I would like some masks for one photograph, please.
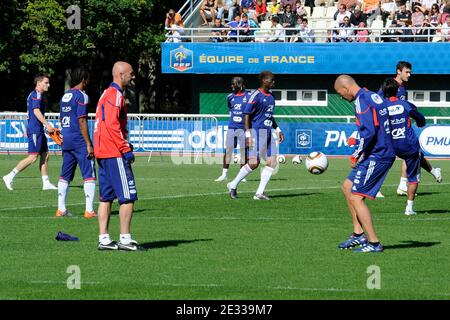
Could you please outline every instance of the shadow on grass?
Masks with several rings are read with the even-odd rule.
[[[192,240],[167,240],[150,242],[139,244],[144,248],[148,250],[149,249],[158,249],[170,247],[176,247],[181,244],[188,244],[197,242],[212,241],[214,240],[212,239],[194,239]]]
[[[390,245],[384,246],[384,249],[406,249],[411,248],[430,247],[440,244],[442,242],[423,242],[417,241],[410,240],[406,241],[402,241],[401,240],[402,244]]]
[[[449,210],[435,209],[433,210],[425,210],[415,211],[419,214],[441,214],[450,213],[450,211]]]
[[[293,197],[308,196],[322,194],[320,193],[296,193],[295,194],[291,194],[277,195],[273,195],[269,197],[271,198],[289,198]]]

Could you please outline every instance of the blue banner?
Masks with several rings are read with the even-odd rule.
[[[217,126],[211,121],[179,121],[175,124],[172,120],[157,120],[153,121],[129,120],[128,125],[129,135],[128,139],[134,146],[135,152],[148,152],[152,151],[194,153],[202,152],[211,153],[222,153],[225,145],[226,130],[228,129],[228,121],[218,121]],[[277,121],[285,136],[285,141],[279,145],[279,154],[295,154],[304,155],[314,151],[320,151],[328,155],[339,156],[350,155],[355,147],[350,147],[347,142],[350,137],[357,137],[357,129],[355,124],[349,123],[305,123],[285,122],[281,120]],[[421,128],[414,128],[424,154],[433,157],[450,157],[450,125],[431,125]],[[0,151],[27,151],[28,141],[24,133],[26,120],[1,120],[0,125]],[[49,151],[57,151],[61,148],[48,138]],[[92,135],[94,120],[89,120],[88,124]],[[53,126],[58,127],[58,123],[54,122]]]
[[[162,43],[162,73],[229,74],[256,74],[264,70],[270,70],[274,73],[281,74],[392,74],[398,61],[403,60],[411,62],[414,67],[414,74],[450,74],[450,43],[335,43],[329,44],[279,43]]]

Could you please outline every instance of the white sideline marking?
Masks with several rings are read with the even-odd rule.
[[[227,195],[229,192],[212,192],[210,193],[200,193],[173,195],[153,197],[148,197],[144,198],[140,197],[139,200],[156,200],[175,199],[179,198],[200,197],[222,195]],[[267,192],[280,191],[293,191],[302,190],[306,191],[311,190],[336,189],[340,189],[341,187],[339,184],[338,186],[318,187],[306,187],[290,188],[286,188],[268,189]],[[42,205],[40,206],[12,207],[4,208],[0,208],[0,212],[4,211],[13,210],[22,210],[44,208],[56,208],[56,205]],[[78,206],[85,205],[84,201],[83,203],[71,203],[70,206]],[[256,191],[239,191],[240,194],[254,193]],[[429,186],[436,185],[436,183],[422,183],[421,185]],[[392,184],[390,185],[383,185],[386,187],[395,187],[399,184]],[[449,185],[450,183],[441,183],[438,185]],[[95,204],[99,204],[96,201]]]
[[[65,281],[31,281],[28,283],[35,284],[67,284],[67,282]],[[89,281],[83,281],[80,283],[84,285],[86,284],[90,285],[101,284],[101,282]]]

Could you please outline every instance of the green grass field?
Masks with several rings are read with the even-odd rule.
[[[97,221],[83,219],[84,199],[81,179],[78,172],[69,193],[68,208],[77,216],[73,218],[54,218],[57,201],[57,191],[41,191],[41,181],[36,164],[16,177],[13,193],[2,184],[0,188],[0,254],[0,299],[276,299],[450,299],[450,204],[448,176],[450,161],[431,161],[443,168],[444,182],[438,185],[428,173],[424,173],[416,202],[417,216],[409,217],[403,215],[406,199],[395,194],[399,176],[400,161],[396,162],[382,189],[386,197],[382,200],[369,201],[378,234],[386,250],[380,254],[361,254],[337,250],[337,244],[348,236],[352,229],[346,206],[339,188],[349,169],[346,159],[330,159],[329,170],[319,177],[309,174],[303,165],[295,166],[289,160],[270,181],[267,192],[273,199],[268,202],[253,201],[252,196],[259,182],[259,171],[252,173],[247,182],[240,185],[238,201],[229,200],[225,183],[213,182],[221,173],[221,165],[173,165],[168,157],[153,156],[149,164],[146,157],[139,157],[134,167],[140,201],[136,202],[132,230],[133,237],[149,250],[142,252],[101,252],[96,249],[98,238]],[[81,273],[81,289],[67,289],[68,269],[71,265],[79,266]],[[8,173],[22,156],[0,155],[0,175]],[[381,274],[381,289],[367,288],[370,266],[379,266]],[[53,183],[57,183],[61,162],[61,156],[52,156],[50,163],[50,176]],[[115,203],[109,231],[113,239],[119,238],[117,207]],[[54,237],[59,230],[80,237],[80,242],[57,242]],[[238,165],[232,165],[229,176],[234,178]]]

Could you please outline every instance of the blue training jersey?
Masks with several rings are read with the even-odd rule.
[[[89,100],[87,95],[83,91],[76,89],[71,89],[66,91],[60,102],[60,117],[63,139],[62,150],[71,150],[79,148],[86,148],[86,144],[80,130],[78,119],[84,117],[88,117],[87,107]]]
[[[275,98],[271,92],[267,93],[261,89],[257,89],[251,93],[249,101],[244,110],[244,114],[249,114],[251,121],[253,129],[265,129],[269,130],[272,129],[272,122],[275,105]]]
[[[246,106],[250,96],[250,92],[247,91],[239,93],[232,93],[227,96],[227,103],[228,109],[230,113],[230,119],[229,123],[228,128],[233,129],[245,129],[244,120],[244,110]]]
[[[38,108],[41,112],[44,117],[45,115],[45,111],[47,107],[47,101],[45,97],[40,93],[35,90],[33,90],[29,95],[27,99],[28,122],[27,131],[28,134],[33,134],[44,133],[43,125],[37,118],[34,113],[34,109]]]
[[[411,125],[411,117],[416,120],[418,126],[425,126],[425,118],[422,114],[418,112],[416,106],[404,100],[394,97],[387,99],[386,101],[389,117],[391,129],[392,141],[397,156],[414,154],[420,149],[418,138],[417,138]]]
[[[366,89],[361,88],[356,95],[354,103],[356,122],[360,138],[359,143],[356,147],[352,157],[358,159],[363,156],[366,159],[370,157],[374,157],[379,160],[383,160],[392,161],[395,157],[395,153],[392,142],[391,133],[386,102],[377,94]]]

